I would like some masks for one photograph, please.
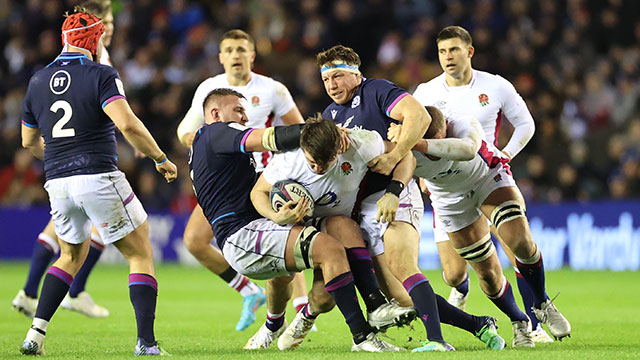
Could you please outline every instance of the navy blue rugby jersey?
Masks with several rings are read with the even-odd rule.
[[[333,120],[340,126],[347,128],[355,128],[376,131],[381,135],[384,140],[388,140],[387,131],[392,122],[398,123],[389,116],[394,106],[405,96],[409,95],[407,91],[386,80],[380,79],[371,79],[363,78],[362,82],[352,100],[342,105],[334,103],[330,104],[322,113],[323,118]],[[392,176],[387,176],[369,171],[362,183],[359,198],[361,199],[371,194],[386,188]]]
[[[246,152],[244,147],[247,137],[253,129],[245,127],[237,123],[228,123],[219,122],[203,126],[195,135],[189,158],[190,173],[197,199],[207,219],[210,223],[220,248],[224,246],[225,239],[250,222],[261,217],[252,204],[250,198],[250,193],[259,175],[255,170],[255,161],[251,152]]]
[[[96,174],[117,170],[117,148],[114,123],[103,111],[104,106],[113,101],[124,97],[123,87],[117,71],[112,67],[95,63],[82,53],[62,53],[48,66],[34,74],[30,81],[23,105],[22,122],[26,127],[39,128],[45,142],[45,158],[44,162],[46,179],[51,179],[82,174]]]

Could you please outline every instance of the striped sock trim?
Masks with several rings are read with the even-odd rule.
[[[334,291],[341,288],[346,286],[353,282],[354,280],[353,276],[351,272],[346,272],[336,277],[330,281],[325,285],[325,290],[328,292]]]
[[[427,278],[421,273],[417,273],[413,275],[412,275],[403,281],[403,285],[409,294],[417,285],[419,285],[425,282],[429,282]]]
[[[129,288],[133,285],[141,285],[148,286],[154,289],[157,293],[158,289],[158,285],[156,279],[152,276],[147,274],[135,273],[129,275]]]
[[[51,266],[47,272],[47,274],[50,274],[56,277],[57,277],[63,281],[68,285],[71,286],[74,277],[65,271],[55,266]]]

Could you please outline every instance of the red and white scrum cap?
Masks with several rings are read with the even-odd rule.
[[[62,26],[62,34],[61,34],[63,46],[69,45],[87,50],[91,52],[91,54],[96,55],[99,40],[105,32],[105,28],[101,20],[94,15],[82,12],[77,12],[67,17]]]

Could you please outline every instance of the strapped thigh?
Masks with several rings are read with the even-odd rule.
[[[514,200],[509,200],[511,201],[506,201],[495,207],[491,214],[490,219],[493,224],[497,229],[503,224],[519,217],[525,217],[525,209],[519,202]]]
[[[494,254],[496,250],[491,240],[491,236],[488,232],[484,237],[477,241],[473,244],[459,249],[455,249],[458,254],[466,260],[470,262],[479,262],[483,261],[487,259]]]
[[[294,258],[296,266],[296,269],[301,270],[313,268],[312,252],[313,244],[320,232],[313,226],[304,226],[297,237],[294,246]]]

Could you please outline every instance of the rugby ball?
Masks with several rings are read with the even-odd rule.
[[[277,212],[287,202],[292,200],[297,202],[300,198],[304,197],[309,200],[309,209],[305,217],[310,217],[313,215],[314,205],[314,201],[308,190],[301,184],[293,180],[282,180],[274,183],[270,191],[270,199],[273,210]]]

